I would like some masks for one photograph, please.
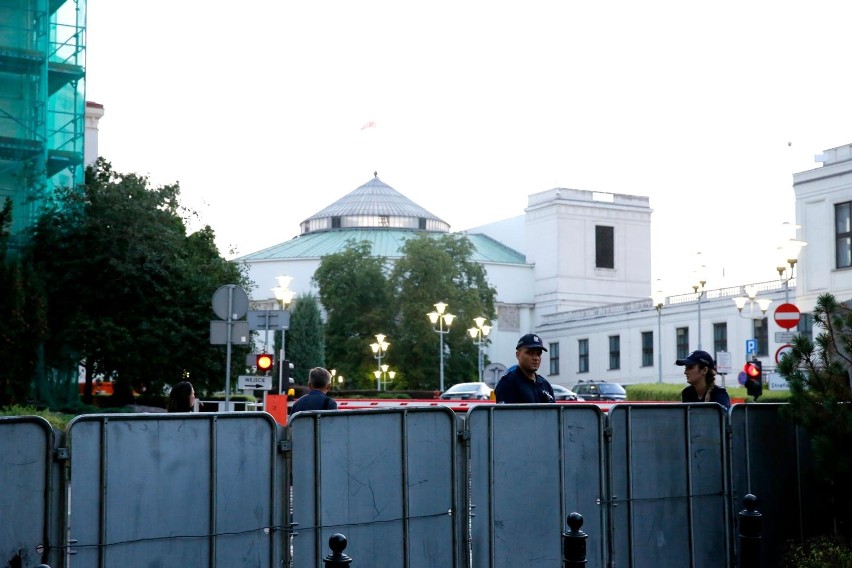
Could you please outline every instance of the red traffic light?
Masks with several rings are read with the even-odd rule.
[[[271,369],[273,365],[273,356],[269,354],[259,354],[256,358],[256,366],[259,371],[267,371]]]
[[[749,378],[758,378],[761,374],[761,369],[759,365],[753,362],[749,362],[744,365],[743,370]]]

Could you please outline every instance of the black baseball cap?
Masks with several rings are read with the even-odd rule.
[[[538,335],[534,334],[526,334],[520,338],[516,346],[516,350],[523,348],[541,349],[541,350],[546,352],[547,350],[544,346],[542,341]]]
[[[715,362],[712,356],[705,351],[697,350],[691,353],[687,358],[676,360],[676,365],[683,366],[688,366],[697,364],[701,364],[710,368],[715,369]]]

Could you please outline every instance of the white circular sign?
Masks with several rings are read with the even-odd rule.
[[[787,344],[780,346],[775,355],[775,361],[777,365],[780,361],[783,355],[792,351],[792,345]]]

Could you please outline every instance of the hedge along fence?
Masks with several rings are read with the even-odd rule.
[[[652,383],[629,385],[624,385],[629,401],[681,401],[681,391],[687,386],[685,382],[682,384]],[[754,403],[754,399],[748,396],[745,387],[739,386],[732,386],[729,379],[725,387],[733,403],[738,402]],[[781,402],[789,402],[789,391],[771,391],[764,389],[763,394],[759,399],[758,403]]]

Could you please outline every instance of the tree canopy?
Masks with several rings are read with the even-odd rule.
[[[129,386],[148,385],[157,390],[164,385],[190,379],[199,393],[224,387],[225,367],[224,347],[209,345],[212,294],[223,284],[247,285],[247,279],[238,266],[221,258],[215,245],[213,231],[209,226],[188,235],[184,217],[190,213],[180,206],[178,184],[153,187],[145,176],[115,173],[110,164],[102,159],[87,170],[85,186],[61,189],[40,214],[33,229],[28,253],[35,270],[47,284],[45,297],[49,330],[44,350],[46,366],[70,370],[85,365],[87,384],[96,376],[116,380],[116,391],[129,392]],[[234,349],[234,372],[244,368],[246,348]]]
[[[784,411],[794,422],[802,426],[809,435],[821,477],[829,485],[834,498],[825,502],[831,502],[836,526],[847,536],[852,536],[852,486],[848,483],[852,472],[852,457],[848,450],[852,443],[852,390],[849,371],[852,367],[852,308],[847,304],[839,303],[832,294],[824,294],[819,297],[813,313],[815,327],[822,330],[812,342],[805,334],[794,337],[791,351],[781,358],[777,370],[789,383],[790,401]]]
[[[471,260],[474,250],[470,240],[462,235],[432,235],[424,234],[411,237],[402,248],[403,256],[391,267],[387,259],[373,256],[369,242],[349,242],[343,251],[324,257],[314,276],[327,315],[326,336],[326,361],[347,377],[348,387],[374,388],[377,363],[370,348],[378,333],[386,334],[390,346],[383,360],[397,374],[389,389],[437,389],[439,385],[439,336],[433,330],[427,315],[438,301],[444,301],[458,318],[445,337],[445,387],[460,382],[477,380],[478,347],[466,332],[477,316],[493,319],[495,289],[488,285],[484,267]]]
[[[467,329],[474,326],[473,319],[480,316],[490,320],[495,316],[494,299],[497,291],[488,284],[484,266],[471,260],[474,250],[470,240],[463,235],[448,234],[435,237],[424,234],[407,241],[402,250],[404,256],[396,263],[390,276],[391,286],[395,296],[396,343],[399,347],[396,363],[400,368],[402,380],[399,388],[420,389],[435,389],[439,387],[440,363],[440,339],[427,316],[437,302],[446,302],[448,311],[457,317],[444,337],[444,362],[445,388],[456,383],[477,380],[478,346],[467,333]]]
[[[291,313],[289,329],[287,333],[286,356],[294,367],[291,375],[297,384],[306,384],[309,372],[311,368],[324,366],[325,343],[320,309],[316,297],[312,294],[300,294],[295,300]]]
[[[390,316],[392,312],[391,297],[386,276],[386,259],[372,256],[370,243],[349,241],[342,252],[324,256],[313,277],[320,291],[320,300],[326,312],[325,339],[326,362],[347,377],[348,388],[370,388],[376,363],[368,345],[375,341],[374,335],[379,333],[390,334],[393,323]]]

